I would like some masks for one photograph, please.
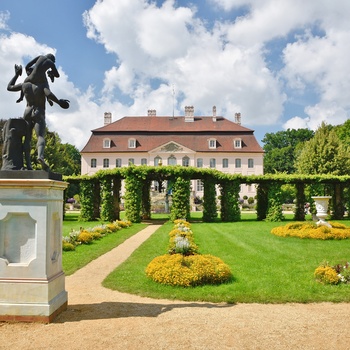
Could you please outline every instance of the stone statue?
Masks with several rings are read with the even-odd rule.
[[[2,170],[16,170],[25,169],[23,165],[23,152],[27,170],[32,170],[30,155],[30,145],[32,137],[33,128],[38,138],[37,145],[38,161],[41,165],[43,170],[48,171],[50,170],[44,159],[45,137],[46,126],[45,117],[46,100],[52,106],[54,101],[61,107],[65,109],[69,108],[69,101],[64,99],[59,99],[51,92],[46,75],[47,74],[53,83],[55,77],[58,78],[59,74],[55,65],[55,57],[51,54],[43,56],[38,56],[26,65],[26,71],[28,75],[24,82],[16,84],[18,77],[22,75],[22,66],[15,64],[15,75],[10,81],[7,87],[8,91],[20,92],[22,96],[15,102],[21,102],[25,97],[26,103],[23,119],[26,123],[24,129],[20,122],[13,123],[14,119],[10,119],[5,123],[4,132],[3,165]],[[18,127],[12,127],[15,123]],[[19,141],[22,144],[18,145]],[[17,153],[21,151],[20,155]]]

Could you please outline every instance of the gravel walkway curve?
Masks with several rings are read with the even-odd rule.
[[[241,304],[233,305],[151,299],[122,293],[103,288],[100,283],[119,264],[128,258],[133,251],[157,229],[160,225],[150,225],[110,252],[95,260],[74,274],[66,278],[69,305],[67,310],[61,314],[50,324],[0,323],[0,349],[53,350],[66,349],[92,350],[121,349],[163,350],[192,349],[214,350],[229,349],[293,349],[342,350],[350,349],[350,303],[290,304],[277,305],[269,304]]]

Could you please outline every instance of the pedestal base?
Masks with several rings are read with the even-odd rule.
[[[65,277],[62,270],[62,227],[63,205],[63,191],[66,187],[66,183],[45,179],[0,179],[0,321],[50,322],[62,311],[67,308],[67,293],[65,289]]]

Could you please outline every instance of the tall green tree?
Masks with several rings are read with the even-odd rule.
[[[303,148],[297,158],[295,163],[298,173],[307,174],[323,174],[344,175],[349,174],[350,166],[350,161],[349,148],[347,144],[341,141],[333,127],[323,122],[320,127],[316,131],[314,137],[305,143]]]
[[[263,148],[265,152],[264,161],[264,173],[285,173],[290,174],[296,172],[295,164],[296,150],[300,145],[309,140],[314,136],[314,131],[307,129],[287,129],[287,130],[274,133],[267,133],[262,141],[264,144]]]

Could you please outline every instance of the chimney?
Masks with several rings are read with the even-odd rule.
[[[212,113],[213,111],[213,115],[212,118],[213,122],[216,122],[217,121],[216,116],[216,106],[213,106]]]
[[[111,123],[112,121],[112,113],[109,112],[105,112],[104,115],[104,125],[107,125]]]
[[[235,123],[239,125],[241,125],[241,113],[235,113]]]
[[[186,106],[185,109],[185,122],[193,122],[194,120],[194,107],[192,106]]]
[[[156,116],[156,110],[154,109],[151,110],[150,108],[148,111],[148,116],[153,116],[151,117]]]

